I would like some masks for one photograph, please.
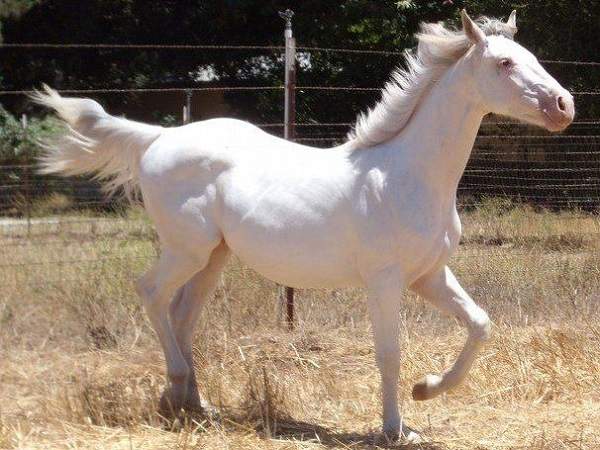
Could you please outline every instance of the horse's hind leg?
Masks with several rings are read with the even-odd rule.
[[[190,370],[180,350],[170,323],[168,313],[169,304],[177,289],[181,286],[196,272],[206,267],[212,247],[205,252],[206,256],[202,257],[197,254],[193,257],[169,248],[164,248],[159,259],[151,269],[138,281],[137,290],[142,299],[146,312],[162,346],[165,356],[167,368],[167,374],[170,388],[166,389],[161,400],[161,410],[166,413],[171,412],[177,412],[183,405],[187,384],[187,380]]]
[[[204,269],[194,275],[177,293],[169,308],[172,327],[180,350],[190,370],[187,385],[187,391],[183,407],[189,410],[202,410],[202,404],[194,371],[192,344],[194,329],[203,307],[211,297],[219,279],[220,274],[230,255],[227,245],[222,241],[220,245],[213,250],[208,263]]]
[[[458,385],[463,381],[472,365],[478,352],[485,341],[489,339],[490,333],[490,321],[486,312],[479,307],[462,288],[448,267],[443,267],[435,273],[426,276],[415,285],[410,288],[428,300],[446,314],[456,316],[468,329],[468,337],[463,349],[452,367],[441,376],[435,375],[427,375],[425,379],[414,386],[412,395],[415,400],[425,400],[430,399]]]

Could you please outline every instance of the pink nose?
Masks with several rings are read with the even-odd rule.
[[[572,123],[575,113],[575,108],[573,98],[567,91],[556,95],[548,102],[547,114],[552,123],[553,127],[559,130],[565,129],[569,125]]]

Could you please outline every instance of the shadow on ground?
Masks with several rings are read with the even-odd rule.
[[[447,446],[442,443],[429,441],[422,437],[423,442],[415,443],[409,443],[400,439],[391,439],[381,432],[373,431],[362,433],[341,431],[325,427],[317,424],[294,419],[281,411],[274,412],[271,408],[270,413],[265,414],[265,409],[255,408],[233,410],[228,408],[215,408],[210,405],[208,409],[180,411],[175,422],[172,415],[167,414],[171,419],[161,415],[162,422],[164,429],[171,431],[179,431],[183,427],[192,426],[194,430],[216,428],[223,430],[254,430],[260,438],[267,440],[274,439],[281,442],[287,440],[293,443],[303,442],[317,444],[330,448],[373,449],[433,450],[448,450]],[[415,433],[422,436],[420,432],[404,424],[404,434]]]
[[[252,427],[258,435],[265,439],[289,440],[291,442],[304,442],[317,443],[329,448],[378,449],[431,450],[447,450],[447,446],[441,443],[432,442],[410,443],[390,439],[381,432],[370,432],[364,433],[344,432],[331,429],[315,424],[288,418],[271,418],[268,422],[256,417],[252,420],[249,416],[241,417],[235,414],[229,414],[221,409],[218,420],[208,419],[202,414],[187,413],[186,419],[208,423],[221,428],[238,428],[241,424],[245,430],[249,422],[253,423]],[[409,427],[405,426],[405,432],[419,432]]]
[[[386,449],[390,448],[412,450],[410,449],[429,450],[447,450],[446,446],[442,444],[433,442],[426,442],[411,444],[398,441],[393,441],[389,439],[382,433],[374,432],[364,433],[342,432],[326,428],[316,424],[293,420],[287,420],[276,423],[275,431],[270,433],[266,430],[256,429],[260,434],[265,436],[280,439],[287,439],[295,441],[304,441],[317,442],[324,446],[332,448],[338,447],[357,449],[368,449],[379,448]],[[404,427],[406,431],[417,431],[408,427]]]

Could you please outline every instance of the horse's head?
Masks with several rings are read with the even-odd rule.
[[[486,112],[497,113],[543,127],[552,132],[562,131],[573,121],[575,110],[572,95],[547,73],[533,54],[502,33],[488,35],[462,10],[462,21],[465,34],[474,45],[466,57],[473,68],[474,85]],[[514,10],[506,24],[506,29],[516,32],[516,14]]]

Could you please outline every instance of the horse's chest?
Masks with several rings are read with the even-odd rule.
[[[441,264],[445,264],[451,255],[454,251],[456,247],[457,239],[455,235],[452,230],[446,230],[443,234],[439,239],[439,249],[437,258],[433,258],[435,262]]]
[[[444,266],[456,249],[460,238],[460,224],[457,225],[454,220],[450,220],[446,223],[440,223],[430,228],[427,233],[409,235],[404,242],[405,245],[400,245],[396,256],[405,268],[409,282],[415,280],[439,267]]]
[[[445,265],[458,246],[460,235],[460,228],[457,228],[452,222],[446,226],[441,228],[438,232],[433,235],[430,243],[423,243],[423,247],[420,270],[418,270],[420,276],[421,275],[437,268]]]

